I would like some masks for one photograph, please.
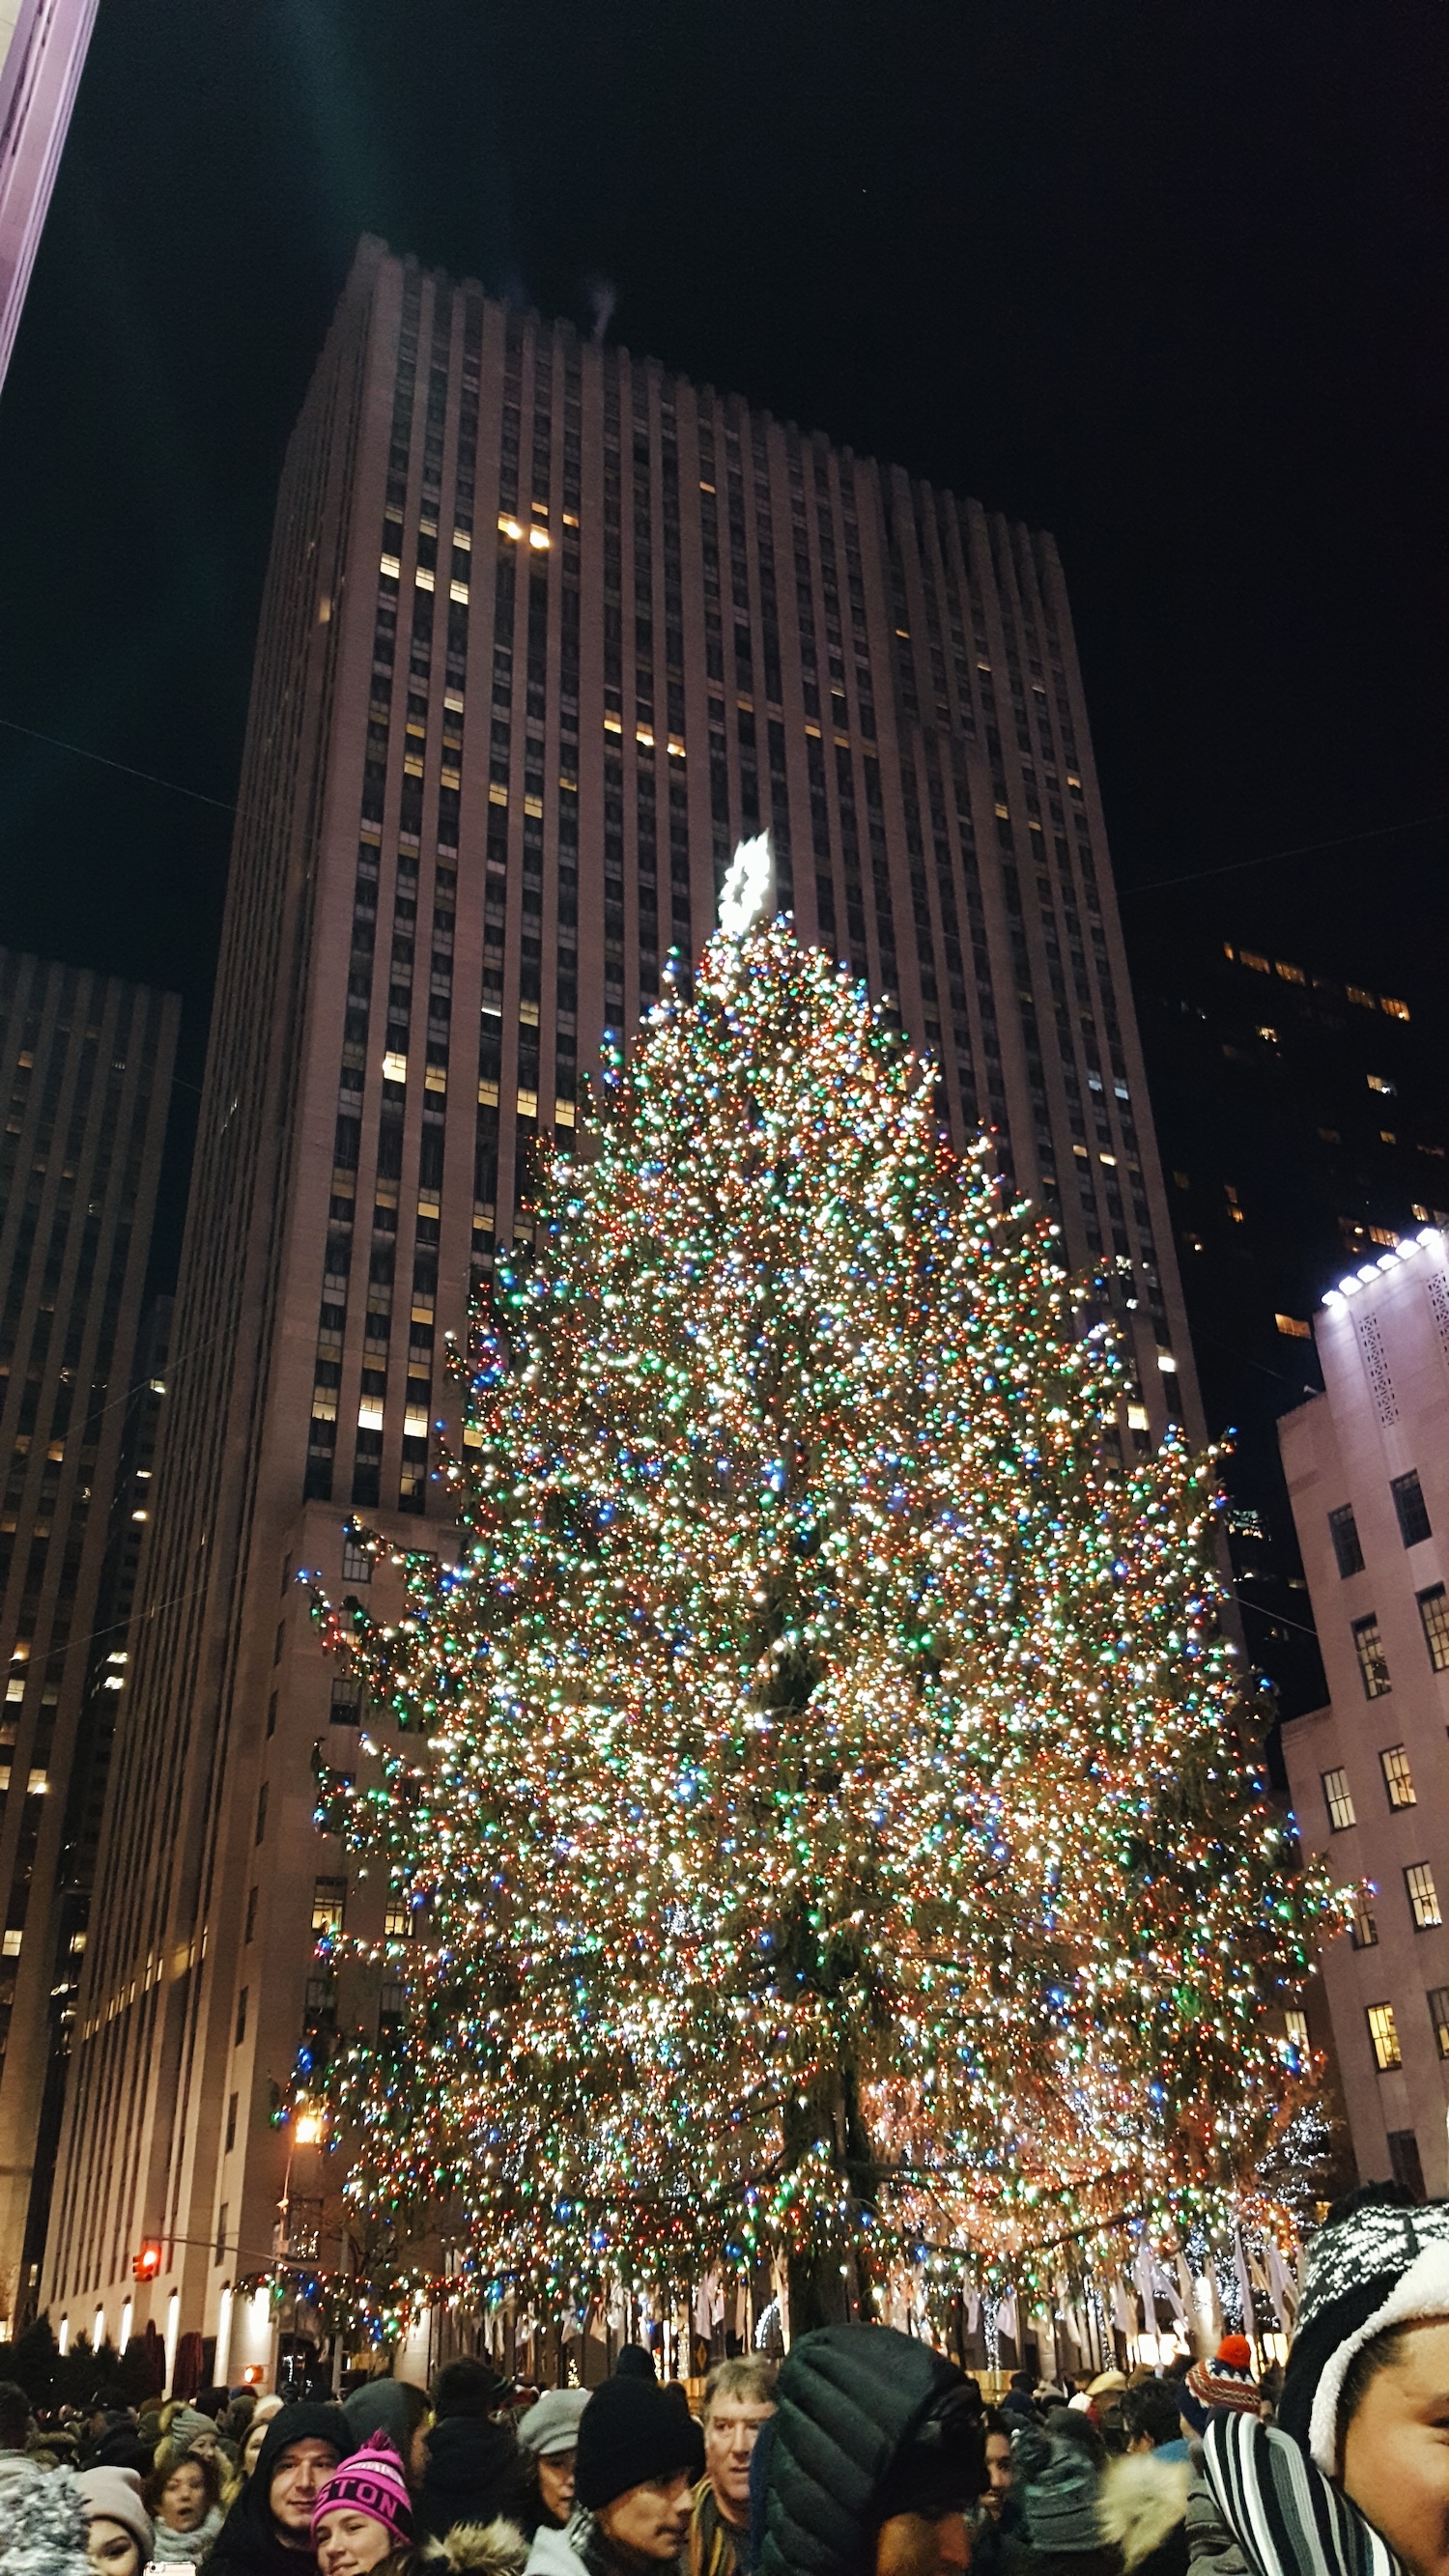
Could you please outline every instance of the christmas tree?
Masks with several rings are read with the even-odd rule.
[[[1214,1469],[1171,1435],[1152,1458],[1123,1453],[1129,1368],[1106,1315],[1067,1282],[1052,1227],[1004,1206],[983,1151],[961,1162],[941,1140],[932,1077],[849,979],[780,925],[713,942],[691,998],[669,998],[604,1078],[586,1151],[544,1173],[534,1251],[500,1274],[493,1317],[469,1355],[466,1440],[448,1467],[463,1542],[456,1568],[408,1559],[406,1616],[377,1628],[353,1600],[318,1615],[398,1725],[345,1800],[344,1831],[389,1874],[390,1937],[360,1950],[401,1996],[388,2041],[342,2047],[328,2071],[332,2127],[360,2223],[404,2229],[450,2211],[471,2281],[559,2309],[611,2285],[676,2295],[710,2263],[787,2265],[796,2328],[909,2267],[1032,2291],[1142,2224],[1163,2245],[1256,2202],[1250,2176],[1297,2100],[1281,2036],[1331,1905],[1267,1805],[1213,1559]]]

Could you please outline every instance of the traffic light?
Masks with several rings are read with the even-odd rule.
[[[162,2245],[160,2240],[144,2239],[133,2261],[133,2274],[136,2280],[144,2282],[156,2279],[162,2267]]]

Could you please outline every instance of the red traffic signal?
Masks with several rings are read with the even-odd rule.
[[[162,2245],[160,2240],[145,2239],[133,2261],[133,2275],[139,2281],[153,2281],[159,2274],[162,2267]]]

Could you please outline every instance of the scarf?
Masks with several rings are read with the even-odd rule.
[[[696,2489],[688,2543],[690,2576],[735,2576],[739,2565],[738,2542],[748,2539],[746,2533],[727,2522],[721,2512],[712,2486],[707,2476]]]
[[[1291,2438],[1243,2412],[1212,2413],[1202,2442],[1202,2463],[1210,2510],[1199,2487],[1189,2504],[1193,2559],[1211,2552],[1213,2522],[1220,2538],[1231,2537],[1242,2551],[1250,2576],[1406,2576],[1400,2560],[1362,2513]]]
[[[206,2559],[222,2527],[226,2515],[218,2504],[209,2509],[201,2524],[189,2531],[174,2530],[158,2518],[154,2525],[153,2563],[160,2565],[192,2563],[198,2565]]]

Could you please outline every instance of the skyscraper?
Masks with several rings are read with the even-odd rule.
[[[1349,1929],[1325,1951],[1324,1979],[1353,2145],[1361,2175],[1388,2171],[1420,2194],[1449,2187],[1449,1935],[1442,1907],[1449,1898],[1449,1850],[1444,1797],[1449,1690],[1449,1500],[1449,1239],[1431,1224],[1360,1263],[1325,1293],[1315,1323],[1325,1390],[1281,1420],[1282,1454],[1327,1674],[1328,1703],[1283,1727],[1284,1753],[1304,1849],[1324,1855],[1335,1884],[1361,1883]]]
[[[601,1031],[627,1035],[658,995],[669,949],[699,953],[735,839],[770,828],[781,904],[883,994],[940,1062],[942,1112],[959,1141],[992,1124],[1004,1174],[1059,1215],[1071,1261],[1111,1260],[1140,1378],[1120,1436],[1143,1446],[1194,1399],[1063,579],[1052,542],[646,363],[499,304],[364,242],[288,454],[263,613],[219,985],[175,1326],[159,1511],[127,1692],[45,2279],[52,2315],[116,2332],[139,2244],[159,2247],[158,2275],[129,2310],[165,2324],[182,2379],[267,2357],[266,2303],[233,2295],[279,2259],[302,2271],[341,2258],[324,2180],[271,2113],[299,2052],[327,2048],[339,1998],[316,1940],[369,1902],[312,1822],[319,1775],[355,1764],[359,1703],[321,1654],[293,1577],[309,1566],[333,1589],[368,1579],[343,1534],[354,1507],[393,1535],[448,1548],[430,1467],[452,1398],[438,1362],[526,1208],[530,1157],[545,1134],[569,1148]]]
[[[120,1679],[125,1657],[113,1633],[98,1671],[99,1626],[114,1615],[114,1589],[105,1578],[169,1099],[180,1004],[173,997],[83,970],[0,950],[0,1057],[7,1109],[0,1145],[0,1447],[7,1473],[0,1513],[0,1669],[6,1677],[0,1743],[0,2304],[10,2319],[32,2311],[68,2024],[54,1990],[73,1991],[84,1947],[87,1864],[83,1783],[95,1790],[106,1752],[90,1690]],[[135,1485],[124,1506],[139,1538],[150,1504]]]
[[[0,12],[0,385],[6,373],[94,25],[97,0],[10,0]]]
[[[1341,950],[1335,964],[1332,928],[1318,922],[1312,954],[1286,955],[1240,935],[1166,940],[1150,976],[1139,975],[1142,1030],[1197,1365],[1210,1429],[1238,1428],[1229,1529],[1250,1648],[1273,1674],[1289,1717],[1321,1704],[1324,1686],[1278,1453],[1277,1418],[1321,1385],[1311,1322],[1323,1281],[1343,1260],[1362,1262],[1429,1221],[1444,1222],[1449,1191],[1449,1099],[1416,997],[1378,991]]]

